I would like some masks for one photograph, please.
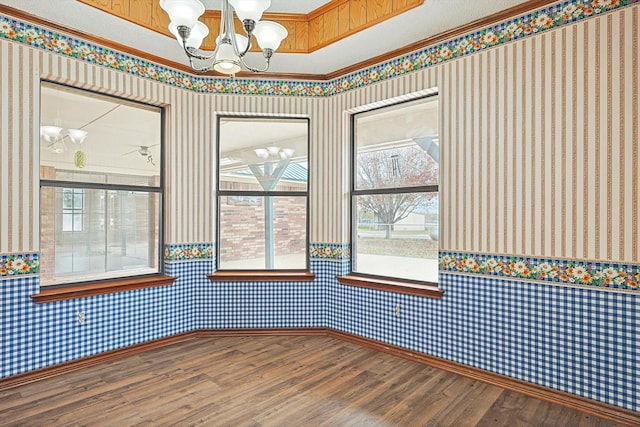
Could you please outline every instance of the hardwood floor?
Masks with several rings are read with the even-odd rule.
[[[0,392],[0,425],[7,426],[122,426],[137,425],[170,426],[202,425],[211,426],[552,426],[615,426],[615,423],[406,360],[329,337],[252,336],[204,338],[182,342]]]

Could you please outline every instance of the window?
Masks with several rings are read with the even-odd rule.
[[[162,189],[161,169],[162,109],[50,83],[44,81],[41,88],[40,179],[41,195],[41,286],[56,285],[161,273],[161,223]]]
[[[352,273],[397,280],[437,283],[438,273],[438,262],[439,200],[438,195],[439,173],[438,96],[433,96],[357,114],[352,117],[353,140],[352,217]]]
[[[71,232],[78,231],[82,231],[83,227],[84,189],[66,188],[62,190],[62,231]]]
[[[218,121],[218,203],[217,270],[223,271],[228,270],[239,271],[308,270],[308,164],[307,160],[309,119],[241,117],[219,116]]]

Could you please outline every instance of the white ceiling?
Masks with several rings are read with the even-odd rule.
[[[522,3],[528,0],[424,0],[424,4],[420,6],[310,54],[291,54],[275,53],[270,71],[284,73],[327,74],[391,51]],[[131,23],[74,0],[0,0],[0,4],[7,5],[64,26],[133,47],[170,60],[186,64],[184,54],[175,40]],[[269,12],[309,13],[329,0],[273,0]],[[262,64],[261,53],[248,54],[248,61],[254,64]],[[204,0],[206,8],[218,8],[219,0]]]

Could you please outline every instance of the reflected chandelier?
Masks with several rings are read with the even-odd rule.
[[[221,0],[222,6],[221,10],[219,35],[216,39],[216,46],[214,51],[210,53],[199,50],[202,40],[210,33],[208,27],[197,19],[206,11],[204,5],[198,0],[160,0],[160,6],[168,13],[170,20],[169,29],[183,48],[189,60],[190,65],[195,71],[204,72],[213,69],[221,74],[234,75],[244,67],[252,72],[263,72],[268,70],[271,58],[283,39],[287,37],[288,32],[285,27],[275,22],[269,21],[259,21],[263,13],[270,5],[270,0]],[[263,68],[252,67],[246,63],[244,57],[251,47],[252,34],[255,37],[265,59]],[[234,11],[242,23],[246,36],[234,32]],[[195,61],[201,61],[204,65],[198,65]]]
[[[44,125],[40,126],[40,136],[49,144],[48,147],[52,151],[57,154],[65,153],[65,139],[68,138],[73,144],[82,144],[88,136],[88,132],[82,129],[66,129],[66,134],[64,129],[60,125],[60,121],[58,118],[55,125]]]

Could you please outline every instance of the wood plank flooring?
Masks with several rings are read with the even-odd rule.
[[[618,424],[572,410],[329,337],[255,336],[204,338],[187,341],[0,392],[0,426],[130,426],[134,425],[173,426],[203,425],[208,426],[584,426],[614,426]]]

